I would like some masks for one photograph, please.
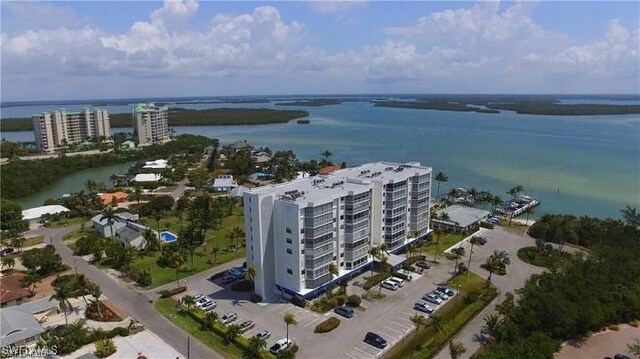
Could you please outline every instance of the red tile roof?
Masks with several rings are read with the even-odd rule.
[[[113,202],[114,197],[118,203],[119,202],[126,200],[128,196],[128,194],[124,192],[116,192],[112,193],[104,193],[100,195],[100,196],[102,200],[105,205],[111,205]]]
[[[0,282],[0,304],[4,305],[6,303],[10,302],[31,296],[31,293],[27,289],[22,287],[21,277],[22,279],[23,275],[19,274],[13,274],[15,275],[5,276],[1,277]]]
[[[321,175],[326,175],[338,170],[341,168],[339,165],[330,165],[332,166],[327,166],[320,168],[319,173]]]

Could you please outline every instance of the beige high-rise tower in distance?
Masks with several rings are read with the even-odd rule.
[[[32,118],[34,130],[34,135],[37,147],[40,153],[49,154],[64,149],[66,146],[83,142],[83,141],[106,142],[110,141],[110,123],[108,110],[83,108],[80,112],[72,113],[62,109],[35,115]]]
[[[157,106],[152,103],[137,104],[132,111],[132,117],[133,127],[138,144],[150,144],[163,143],[169,141],[168,114],[168,106]]]

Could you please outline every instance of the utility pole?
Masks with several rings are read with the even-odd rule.
[[[187,339],[187,359],[190,359],[190,336],[188,336]]]

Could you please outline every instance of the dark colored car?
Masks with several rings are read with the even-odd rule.
[[[451,289],[445,287],[439,286],[438,285],[437,290],[446,294],[447,294],[447,296],[451,297],[455,294],[454,293]]]
[[[632,359],[628,356],[623,354],[616,354],[614,357],[614,359]]]
[[[0,251],[0,255],[3,256],[8,255],[14,253],[14,248],[6,248]]]
[[[429,269],[431,265],[425,260],[419,260],[415,262],[415,265],[421,268],[425,269]]]
[[[335,313],[347,318],[352,318],[354,315],[354,309],[347,306],[341,306],[334,309],[334,311]]]
[[[365,342],[371,345],[380,349],[384,349],[387,345],[387,344],[386,340],[379,335],[375,333],[371,332],[368,332],[365,336],[364,342]]]

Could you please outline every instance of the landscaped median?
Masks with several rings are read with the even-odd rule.
[[[498,295],[496,287],[486,287],[486,281],[472,272],[454,277],[447,282],[446,286],[455,290],[459,286],[459,291],[432,315],[441,318],[440,329],[437,333],[432,319],[426,320],[426,325],[418,328],[417,338],[415,332],[407,336],[390,350],[384,357],[389,358],[406,358],[412,356],[416,358],[430,358],[434,356],[471,320],[489,304]]]
[[[236,337],[232,343],[227,342],[225,338],[227,331],[227,327],[218,321],[209,326],[206,325],[205,314],[197,309],[188,310],[184,308],[179,309],[178,302],[172,298],[160,298],[155,302],[154,306],[156,310],[172,322],[226,358],[239,359],[245,357],[245,353],[249,353],[249,343],[248,339],[242,336]],[[258,358],[276,358],[266,351],[261,351]]]

